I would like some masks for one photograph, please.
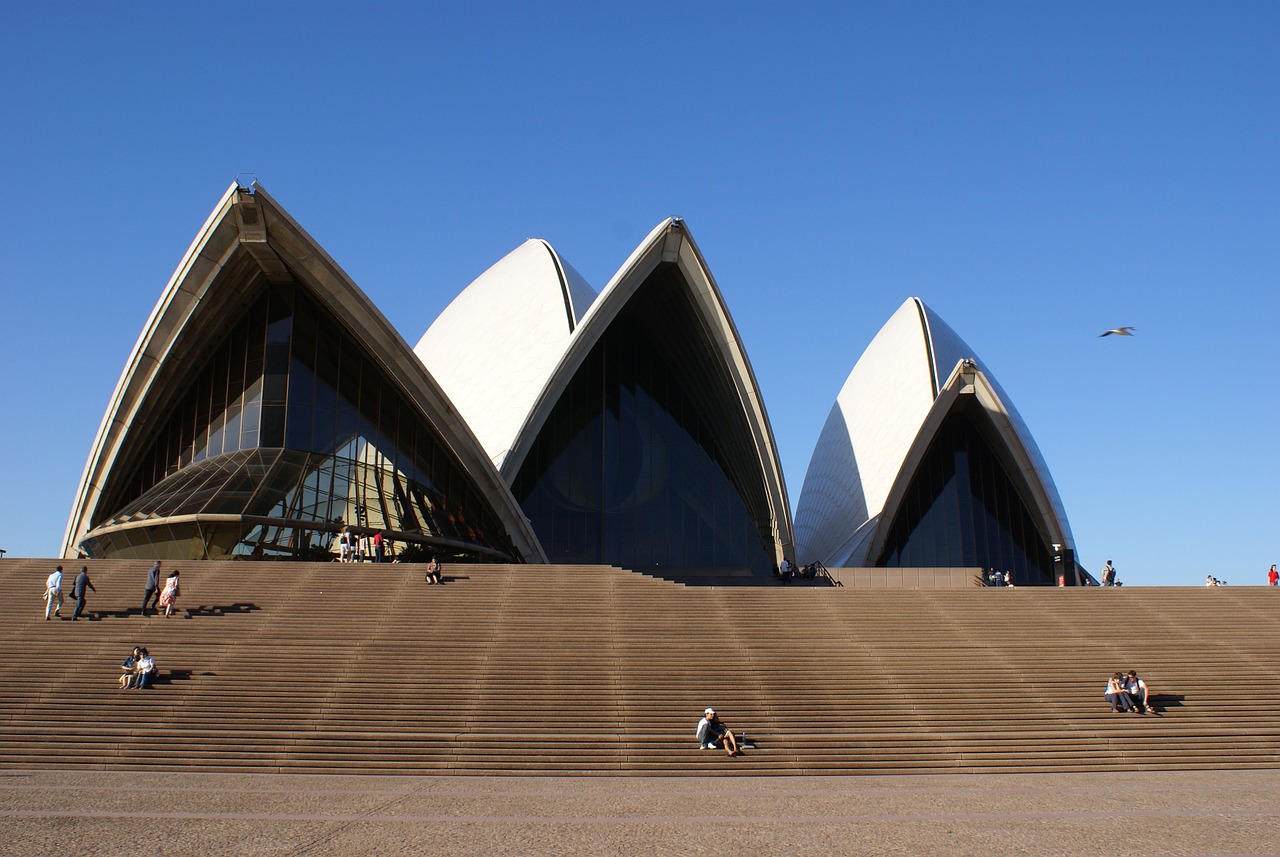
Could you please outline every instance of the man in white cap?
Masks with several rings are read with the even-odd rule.
[[[733,756],[741,753],[734,735],[719,719],[714,709],[709,707],[704,710],[704,716],[699,722],[696,734],[701,749],[714,749],[719,745],[723,746],[728,756]]]

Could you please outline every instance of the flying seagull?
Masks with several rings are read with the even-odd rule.
[[[1124,326],[1117,328],[1108,330],[1098,336],[1101,338],[1111,335],[1126,336],[1131,336],[1134,334],[1131,332],[1137,329],[1131,326]]]

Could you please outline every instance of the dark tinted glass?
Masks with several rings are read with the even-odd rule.
[[[518,473],[513,488],[552,562],[613,564],[633,568],[748,568],[760,576],[773,573],[771,524],[763,480],[749,428],[731,375],[711,345],[687,297],[676,265],[660,265],[605,332],[558,401]]]
[[[984,420],[975,407],[950,414],[935,438],[909,489],[890,531],[882,558],[874,564],[883,567],[976,567],[1010,571],[1016,584],[1048,585],[1053,582],[1052,556],[1048,545],[1019,490],[987,438],[994,429],[985,430]]]
[[[311,523],[319,533],[347,526],[367,531],[386,530],[403,540],[434,543],[447,539],[486,558],[516,558],[503,528],[483,495],[472,487],[445,444],[346,329],[302,288],[286,283],[266,287],[203,365],[192,371],[183,388],[186,392],[133,471],[133,478],[108,487],[110,515],[99,526],[174,515],[250,515],[280,519],[280,525],[242,530],[231,544],[228,529],[219,530],[218,556],[271,549],[275,555],[308,556],[315,540],[297,534]],[[155,526],[87,544],[133,544],[163,537]]]

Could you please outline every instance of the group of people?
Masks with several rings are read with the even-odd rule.
[[[62,589],[63,585],[63,569],[60,565],[47,577],[43,598],[45,602],[45,621],[49,620],[52,616],[59,616],[64,600]],[[76,607],[71,617],[72,621],[78,620],[85,611],[88,591],[97,592],[88,575],[87,567],[83,566],[74,580],[71,596],[76,599]]]
[[[163,610],[163,615],[167,618],[173,614],[180,591],[179,579],[180,573],[175,568],[160,586],[161,561],[156,561],[148,572],[141,611],[143,616],[148,616],[148,606],[157,612]],[[59,617],[64,602],[63,587],[63,567],[59,565],[47,578],[43,594],[46,621],[55,616]],[[84,615],[88,592],[97,592],[89,576],[87,566],[83,566],[73,582],[71,595],[77,602],[71,617],[72,622]]]
[[[1210,574],[1206,576],[1205,587],[1218,587],[1227,585],[1227,581],[1221,580]]]
[[[176,569],[169,574],[165,580],[163,587],[159,585],[162,561],[157,560],[149,571],[141,610],[143,616],[147,616],[148,604],[152,602],[153,609],[158,610],[163,609],[164,618],[169,618],[174,611],[177,599],[180,595],[180,572]]]
[[[1156,713],[1151,703],[1149,686],[1131,669],[1126,675],[1116,671],[1108,680],[1104,697],[1109,703],[1113,714],[1126,712],[1131,713]]]
[[[791,578],[804,579],[812,579],[818,576],[819,563],[814,562],[802,567],[797,566],[784,557],[775,573],[782,583],[787,584]]]
[[[988,586],[997,587],[1014,587],[1014,585],[1011,573],[1007,569],[1003,572],[998,571],[994,568],[990,568],[985,575],[985,581]]]
[[[120,689],[145,689],[153,686],[157,671],[154,659],[145,647],[139,647],[135,646],[130,654],[121,663],[121,673],[119,677]]]
[[[390,544],[390,540],[384,537],[383,533],[379,531],[370,536],[366,534],[357,534],[344,527],[338,536],[339,558],[340,562],[361,562],[370,561],[378,563],[385,562]]]

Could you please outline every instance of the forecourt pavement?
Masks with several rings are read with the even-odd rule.
[[[1280,778],[1275,771],[1234,771],[839,777],[683,777],[678,778],[350,776],[93,772],[87,771],[0,771],[0,853],[12,857],[77,854],[206,855],[613,854],[747,854],[1198,855],[1280,855]]]

